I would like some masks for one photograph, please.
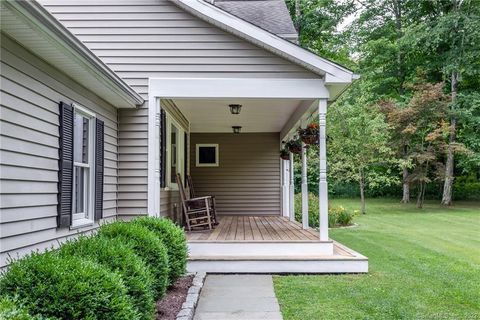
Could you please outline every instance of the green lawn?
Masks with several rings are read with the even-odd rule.
[[[355,221],[359,226],[355,228],[330,230],[330,234],[332,238],[369,257],[369,274],[359,275],[280,276],[274,277],[275,289],[285,320],[294,319],[449,319],[480,319],[480,202],[458,203],[453,208],[441,208],[437,202],[428,202],[422,210],[416,209],[414,205],[402,205],[397,200],[367,200],[367,215],[356,217]],[[358,201],[349,199],[337,199],[331,201],[332,205],[342,205],[351,210],[358,208]]]

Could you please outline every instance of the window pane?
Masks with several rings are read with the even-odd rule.
[[[198,154],[199,160],[199,164],[215,164],[216,162],[216,147],[211,146],[213,147],[200,147],[198,148],[199,156]]]
[[[89,119],[75,112],[74,125],[74,162],[88,163],[88,157],[89,125]]]
[[[171,152],[171,162],[170,167],[171,177],[171,181],[172,183],[176,183],[177,166],[177,156],[178,136],[178,132],[177,128],[173,125],[171,125],[171,144],[170,148]]]
[[[74,171],[75,177],[74,176],[75,182],[74,190],[75,194],[74,213],[86,213],[85,202],[86,204],[86,189],[88,177],[87,176],[88,169],[83,167],[75,167]]]

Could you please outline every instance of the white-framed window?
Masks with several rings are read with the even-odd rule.
[[[172,116],[166,113],[166,134],[167,138],[166,145],[166,187],[174,190],[178,190],[178,185],[176,179],[177,172],[183,177],[184,177],[185,160],[186,161],[184,154],[185,140],[185,131]]]
[[[94,201],[94,190],[95,168],[94,164],[95,154],[95,114],[79,106],[74,105],[74,118],[73,141],[73,156],[74,160],[72,209],[72,227],[77,227],[93,223]]]
[[[219,144],[196,144],[196,167],[219,167]]]

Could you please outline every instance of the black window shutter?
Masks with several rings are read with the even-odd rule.
[[[59,163],[58,182],[57,227],[68,227],[71,225],[72,217],[73,167],[73,139],[74,113],[73,106],[60,101],[59,110]]]
[[[166,148],[167,138],[166,134],[167,130],[166,125],[166,114],[164,110],[162,108],[161,112],[160,117],[161,115],[160,122],[160,170],[160,182],[161,188],[165,188],[166,186]]]
[[[96,118],[96,125],[95,148],[95,192],[94,219],[97,220],[103,218],[103,202],[104,180],[104,122]]]

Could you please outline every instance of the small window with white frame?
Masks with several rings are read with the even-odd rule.
[[[74,105],[74,119],[73,142],[74,169],[73,176],[73,195],[72,218],[72,227],[76,227],[93,223],[94,197],[94,183],[95,135],[95,114],[79,106]]]
[[[219,167],[219,144],[196,144],[196,167]]]

